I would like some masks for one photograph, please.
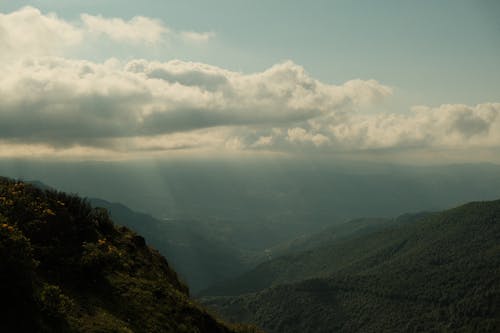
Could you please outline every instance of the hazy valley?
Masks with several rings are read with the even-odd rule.
[[[283,216],[275,220],[269,218],[270,208],[257,199],[250,203],[259,217],[252,221],[246,217],[230,219],[160,218],[134,211],[124,205],[100,199],[89,199],[92,206],[105,208],[114,222],[126,226],[145,237],[147,242],[162,253],[194,295],[207,307],[229,321],[255,324],[269,332],[306,332],[402,330],[493,331],[498,327],[499,282],[500,274],[498,270],[500,257],[498,225],[500,213],[497,201],[470,204],[441,213],[432,205],[422,204],[416,212],[389,217],[332,218],[329,222],[320,218],[326,213],[316,215],[316,210],[327,211],[331,209],[330,204],[341,207],[334,199],[349,194],[344,187],[334,187],[337,173],[333,172],[330,186],[324,182],[318,197],[333,198],[332,203],[306,202],[300,208],[309,216],[318,216],[318,221],[306,219],[293,222],[294,228],[280,232],[286,222]],[[429,195],[437,192],[437,187],[449,192],[455,187],[472,186],[467,195],[476,196],[473,185],[483,189],[491,187],[491,197],[499,185],[499,167],[465,165],[406,170],[401,166],[385,166],[376,174],[365,175],[359,170],[348,173],[346,168],[341,176],[364,179],[357,191],[373,188],[392,186],[383,175],[396,169],[408,185],[412,177],[429,177]],[[426,196],[420,181],[418,189],[407,186],[404,197],[384,196],[383,190],[374,201],[389,200],[404,207]],[[355,200],[359,207],[352,216],[369,212],[373,204],[361,195],[354,199],[357,192],[353,189],[348,200]],[[221,197],[230,198],[235,187],[219,190]],[[36,180],[35,186],[51,191],[52,187]],[[193,196],[198,195],[199,187],[193,186]],[[442,206],[449,202],[451,198],[442,198]],[[384,209],[398,211],[398,207]],[[207,194],[208,201],[215,199]],[[245,184],[247,188],[255,185]]]

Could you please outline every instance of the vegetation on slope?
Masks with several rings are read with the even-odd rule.
[[[347,265],[351,264],[353,260],[358,260],[363,255],[370,255],[370,252],[363,252],[367,248],[358,246],[358,239],[362,238],[370,241],[369,235],[374,235],[392,227],[412,222],[429,214],[430,213],[420,213],[416,214],[406,214],[394,219],[384,218],[360,218],[326,228],[322,232],[302,237],[292,241],[274,247],[269,250],[269,254],[276,258],[260,264],[253,269],[237,277],[215,284],[200,292],[198,296],[229,296],[258,291],[275,285],[294,282],[310,278],[329,275]],[[372,245],[368,241],[370,247],[384,244],[376,242]]]
[[[270,332],[472,332],[498,332],[500,328],[500,201],[472,203],[447,211],[430,215],[412,223],[399,224],[381,231],[328,246],[324,246],[288,258],[288,262],[278,261],[281,270],[293,270],[297,283],[279,284],[259,292],[230,297],[206,299],[206,303],[217,309],[228,318],[248,320],[259,324]]]
[[[54,191],[45,191],[24,183],[0,178],[0,295],[0,305],[3,310],[0,322],[0,331],[5,332],[250,332],[255,330],[241,326],[235,327],[227,325],[213,317],[189,298],[188,289],[178,278],[165,259],[156,251],[146,245],[144,238],[124,227],[116,227],[110,219],[105,209],[92,208],[88,202],[77,197]]]

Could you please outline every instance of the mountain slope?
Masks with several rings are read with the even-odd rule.
[[[472,203],[450,210],[430,215],[418,221],[395,226],[388,229],[329,247],[321,247],[290,258],[288,263],[280,269],[300,268],[296,274],[312,270],[301,282],[299,276],[295,276],[296,282],[289,284],[278,284],[259,292],[230,297],[219,297],[204,300],[228,318],[248,320],[257,323],[271,332],[404,332],[408,331],[471,332],[496,332],[500,330],[500,201]],[[324,274],[325,270],[313,271],[327,263],[337,267]]]
[[[376,235],[385,230],[390,230],[394,227],[415,221],[430,213],[419,213],[417,214],[406,214],[394,219],[384,218],[360,218],[327,228],[319,233],[303,237],[287,243],[279,245],[268,250],[268,255],[276,258],[260,264],[253,269],[234,278],[215,284],[197,294],[200,296],[229,296],[258,291],[277,284],[295,282],[309,278],[328,275],[338,270],[363,256],[364,247],[358,246],[358,240],[369,235]],[[368,239],[367,245],[370,251],[376,246],[383,245],[382,243],[374,243]]]
[[[107,208],[115,222],[128,227],[146,237],[149,243],[157,249],[165,256],[184,281],[186,281],[192,291],[196,292],[212,284],[238,275],[250,268],[250,264],[246,262],[244,252],[224,242],[217,240],[203,232],[203,227],[195,221],[175,220],[161,221],[147,214],[135,212],[123,205],[116,203],[111,203],[105,200],[93,198],[89,200],[93,206]]]
[[[249,332],[254,329],[239,327],[231,327],[216,319],[189,298],[187,287],[181,283],[165,259],[155,250],[148,247],[142,237],[124,227],[115,227],[105,209],[94,209],[85,201],[77,197],[54,191],[44,191],[27,184],[0,178],[0,295],[0,306],[3,310],[0,317],[0,331],[5,332]]]
[[[336,242],[344,241],[353,238],[379,231],[380,229],[399,224],[411,222],[422,218],[430,213],[425,212],[405,214],[395,218],[359,218],[340,223],[336,223],[327,227],[320,231],[312,234],[308,234],[285,243],[282,243],[270,248],[268,252],[272,257],[277,257],[285,255],[296,254],[326,245],[330,245]]]
[[[220,226],[193,220],[170,219],[166,220],[160,220],[148,214],[134,211],[123,204],[111,202],[98,198],[87,198],[93,207],[101,207],[107,209],[114,221],[135,231],[147,238],[148,242],[162,254],[166,257],[181,279],[187,283],[191,291],[195,293],[213,284],[238,275],[254,266],[255,260],[263,259],[253,255],[253,251],[244,250],[240,244],[233,244],[233,237],[221,237]],[[29,183],[43,190],[55,190],[54,188],[39,181],[29,181]],[[219,231],[217,235],[213,235],[214,228]]]

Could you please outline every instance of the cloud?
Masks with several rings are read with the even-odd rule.
[[[455,148],[460,147],[470,147],[475,145],[488,146],[498,146],[500,142],[500,103],[487,103],[471,106],[458,104],[452,105],[444,105],[434,108],[422,106],[413,108],[411,113],[407,115],[385,114],[369,117],[353,117],[349,122],[330,125],[329,129],[333,137],[349,146],[353,144],[361,148],[370,149],[384,148],[437,147]]]
[[[313,146],[330,151],[355,151],[389,149],[434,149],[460,149],[476,147],[500,148],[500,103],[486,103],[470,106],[457,104],[453,105],[444,105],[434,108],[421,106],[413,108],[410,114],[383,113],[368,115],[363,115],[354,113],[342,118],[321,117],[302,124],[302,127],[291,128],[286,132],[277,132],[273,137],[273,142],[288,146],[281,149],[293,149],[288,145],[293,144],[305,146]]]
[[[38,9],[31,7],[25,7],[17,11],[7,14],[0,13],[0,59],[8,59],[26,55],[37,56],[51,54],[60,54],[67,48],[80,44],[83,40],[84,34],[82,30],[75,26],[59,18],[54,14],[43,15]]]
[[[99,15],[81,14],[79,20],[69,21],[60,18],[54,13],[45,14],[36,8],[28,6],[7,14],[0,13],[0,60],[5,61],[14,60],[26,56],[64,56],[77,54],[80,49],[92,49],[98,51],[105,45],[112,43],[136,46],[156,46],[166,44],[170,38],[186,42],[206,42],[216,36],[213,32],[186,32],[173,30],[159,20],[142,16],[137,16],[127,20],[120,18],[110,18]]]
[[[305,129],[298,127],[288,129],[286,139],[292,143],[311,143],[316,146],[321,146],[326,144],[330,141],[328,137],[320,133],[314,134],[305,130]]]
[[[138,43],[142,43],[144,42],[154,44],[162,41],[165,34],[169,33],[169,30],[161,21],[141,16],[134,17],[128,21],[126,21],[120,18],[105,18],[99,15],[95,16],[87,14],[82,14],[81,17],[85,30],[90,33],[97,34],[102,34],[115,41],[121,42]]]
[[[245,74],[205,64],[177,60],[163,63],[143,60],[124,62],[114,59],[101,63],[52,57],[36,57],[0,66],[0,139],[5,147],[46,147],[39,151],[85,152],[106,150],[115,154],[140,154],[176,150],[209,149],[291,152],[351,152],[368,150],[486,148],[500,148],[500,103],[487,103],[474,106],[446,104],[435,108],[421,106],[413,108],[410,113],[366,113],[358,111],[380,103],[391,95],[391,89],[373,80],[353,80],[340,85],[327,84],[313,78],[300,66],[290,61],[278,64],[262,72]]]
[[[190,31],[183,31],[179,33],[181,34],[180,35],[184,40],[193,42],[202,43],[206,42],[215,37],[215,33],[213,32],[202,32],[202,33]]]
[[[383,104],[392,94],[392,89],[374,80],[355,79],[338,85],[326,83],[314,78],[302,67],[288,60],[257,73],[241,73],[203,63],[176,60],[165,62],[137,59],[125,62],[112,58],[103,62],[66,58],[69,50],[99,39],[148,47],[171,37],[198,43],[214,38],[214,33],[178,32],[169,28],[160,21],[139,16],[128,20],[81,14],[80,21],[68,22],[53,14],[44,14],[32,7],[26,7],[9,14],[0,14],[0,156],[76,156],[119,157],[152,155],[181,150],[265,151],[285,153],[308,152],[335,153],[376,151],[453,150],[479,151],[500,149],[500,103],[485,103],[472,106],[457,104],[449,104],[436,107],[418,106],[407,112],[361,112]]]
[[[0,138],[14,142],[29,142],[49,144],[56,147],[65,147],[73,145],[90,146],[103,146],[108,142],[111,149],[115,138],[148,137],[220,127],[236,128],[243,127],[285,127],[319,117],[332,116],[350,111],[356,107],[389,95],[391,89],[373,81],[358,82],[353,86],[349,82],[341,86],[328,85],[312,78],[299,66],[291,62],[282,63],[260,73],[243,74],[200,63],[184,62],[178,60],[164,63],[135,60],[127,63],[111,60],[101,64],[80,60],[71,60],[50,57],[25,60],[1,68],[0,87]]]

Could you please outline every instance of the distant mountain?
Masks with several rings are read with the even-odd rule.
[[[430,213],[421,212],[419,213],[405,214],[395,218],[359,218],[340,223],[336,223],[318,232],[311,234],[306,234],[298,238],[293,239],[287,242],[284,242],[272,247],[268,248],[266,252],[267,257],[270,258],[303,252],[307,250],[313,249],[322,245],[327,245],[353,237],[357,237],[374,232],[382,228],[400,223],[410,222],[422,218]]]
[[[0,178],[0,328],[1,332],[217,332],[256,332],[256,329],[226,324],[215,318],[189,298],[188,288],[179,280],[176,273],[159,253],[147,246],[143,237],[125,227],[115,227],[104,208],[92,208],[89,203],[75,196],[50,190],[43,190],[26,183]]]
[[[205,298],[204,302],[228,318],[248,321],[258,324],[269,332],[316,332],[500,332],[500,201],[470,203],[444,212],[430,214],[401,223],[390,225],[374,232],[366,233],[295,254],[275,259],[242,276],[239,286],[249,285],[248,278],[263,281],[267,274],[267,281],[260,284],[260,291],[236,295]],[[234,295],[237,283],[234,279],[227,292],[219,288],[220,295]]]
[[[308,233],[316,232],[333,223],[361,217],[393,217],[407,212],[444,210],[474,200],[493,200],[500,196],[500,165],[488,164],[467,164],[420,166],[378,163],[363,161],[345,161],[319,157],[259,156],[243,154],[237,158],[180,158],[126,162],[98,162],[11,160],[0,159],[0,173],[13,177],[37,179],[65,191],[122,203],[136,211],[146,212],[159,219],[194,220],[213,225],[212,237],[219,235],[235,241],[238,247],[261,250]],[[211,230],[204,227],[204,233]]]
[[[397,225],[401,225],[426,217],[429,213],[419,213],[417,214],[406,214],[394,219],[384,218],[360,218],[326,228],[321,232],[304,236],[289,242],[283,243],[269,249],[266,253],[268,260],[237,277],[216,283],[198,293],[198,296],[229,296],[258,291],[277,284],[295,282],[311,277],[323,276],[334,272],[342,268],[344,264],[350,264],[354,255],[356,259],[359,254],[356,248],[345,251],[338,251],[337,248],[342,248],[353,241],[355,245],[359,238],[368,236]]]
[[[135,212],[122,204],[109,202],[101,199],[91,198],[90,202],[93,206],[106,208],[115,222],[128,227],[144,236],[149,242],[165,256],[180,275],[188,284],[193,293],[212,284],[240,274],[251,267],[242,251],[221,240],[216,239],[204,231],[204,227],[201,222],[182,220],[158,220],[147,214]]]

